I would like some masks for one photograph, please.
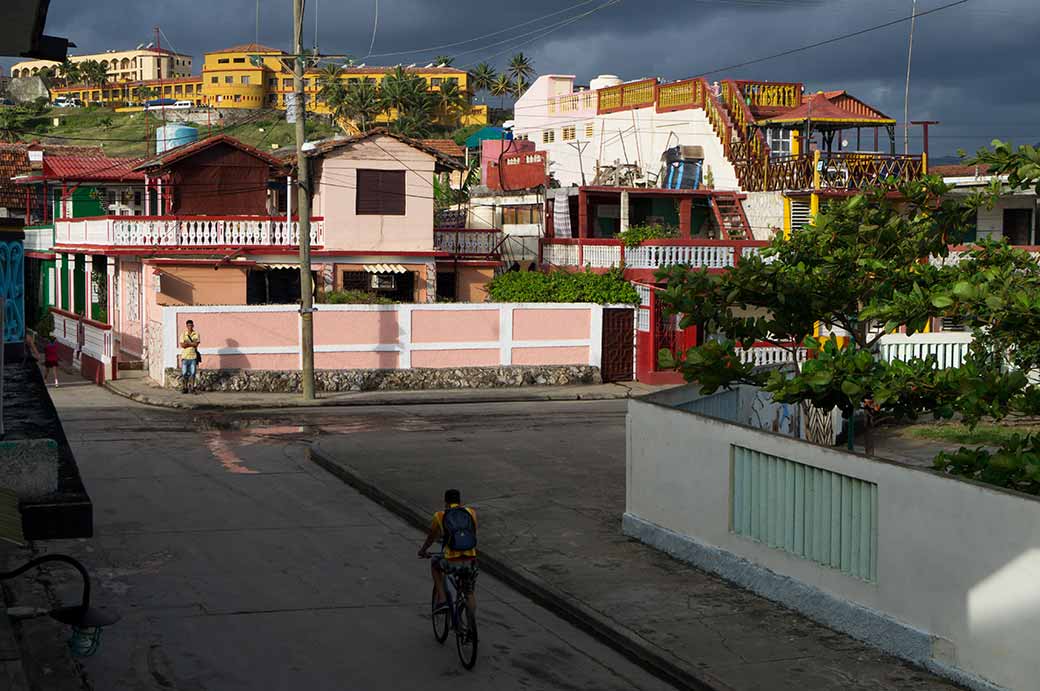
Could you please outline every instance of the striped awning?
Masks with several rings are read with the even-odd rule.
[[[300,267],[299,263],[266,263],[261,266],[267,269],[299,269]]]
[[[382,273],[392,273],[396,274],[409,272],[407,268],[400,264],[373,264],[371,265],[364,265],[363,267],[366,272],[379,274]]]

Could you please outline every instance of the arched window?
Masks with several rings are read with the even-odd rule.
[[[130,65],[130,61],[129,58],[123,58],[120,67],[124,70],[129,69]]]
[[[36,75],[38,73],[39,69],[39,68],[34,67],[33,69],[32,67],[32,75]]]

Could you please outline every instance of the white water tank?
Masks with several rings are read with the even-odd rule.
[[[600,75],[590,81],[590,90],[596,90],[615,86],[622,84],[622,80],[616,75]]]

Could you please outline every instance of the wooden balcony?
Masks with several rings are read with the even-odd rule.
[[[200,249],[253,247],[260,248],[282,248],[298,246],[299,230],[298,220],[289,221],[284,217],[154,216],[102,216],[76,219],[58,219],[55,223],[55,248],[80,246]],[[319,247],[324,245],[324,218],[316,217],[311,220],[311,245]]]
[[[920,155],[897,155],[869,152],[813,152],[799,155],[773,157],[768,160],[762,187],[767,191],[855,191],[874,186],[917,179],[924,174],[924,157]]]

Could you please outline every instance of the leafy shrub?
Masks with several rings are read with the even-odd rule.
[[[329,304],[394,304],[394,300],[372,293],[359,290],[347,290],[345,291],[332,291],[319,295],[319,302]]]
[[[641,301],[636,290],[624,277],[618,268],[603,274],[588,271],[575,273],[563,271],[545,272],[508,272],[495,277],[488,285],[488,293],[494,302],[571,303],[618,304],[637,304]]]
[[[648,225],[631,226],[625,231],[618,233],[616,237],[621,240],[626,247],[632,247],[637,246],[646,240],[678,238],[679,234],[678,228],[670,226]]]

